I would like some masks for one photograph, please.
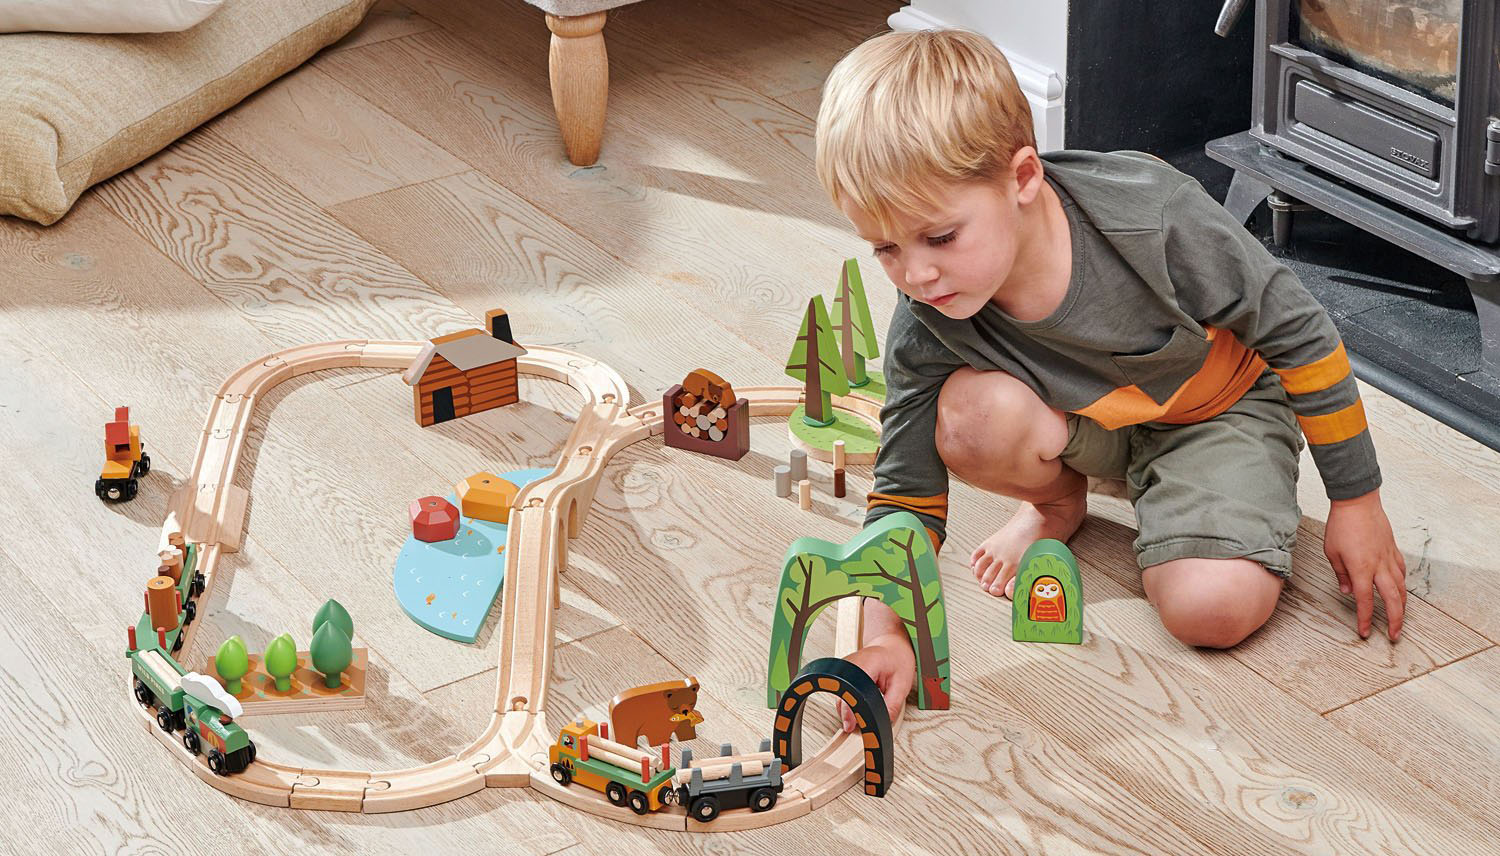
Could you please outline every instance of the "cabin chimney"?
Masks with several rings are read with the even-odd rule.
[[[504,309],[495,309],[487,311],[486,316],[487,326],[491,335],[499,340],[514,344],[514,340],[508,316]]]

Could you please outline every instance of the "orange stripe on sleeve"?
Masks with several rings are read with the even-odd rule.
[[[1337,443],[1358,435],[1368,427],[1362,401],[1357,402],[1343,409],[1326,414],[1311,416],[1296,416],[1310,445],[1325,445]]]
[[[1341,341],[1335,350],[1328,355],[1307,365],[1285,369],[1272,369],[1281,379],[1283,387],[1288,394],[1297,395],[1321,391],[1332,387],[1349,375],[1351,371],[1344,345]]]
[[[872,492],[868,496],[867,509],[879,506],[892,506],[917,513],[927,514],[946,522],[948,507],[948,494],[943,494],[927,497],[906,497]]]

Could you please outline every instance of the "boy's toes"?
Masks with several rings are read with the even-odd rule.
[[[1004,592],[1006,580],[1004,574],[999,571],[1003,570],[1000,563],[996,562],[996,572],[991,579],[986,580],[985,585],[986,590],[992,595],[999,596]]]

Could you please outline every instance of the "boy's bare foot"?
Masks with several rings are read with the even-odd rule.
[[[1029,546],[1039,539],[1052,538],[1065,542],[1081,524],[1087,512],[1087,489],[1082,489],[1053,502],[1038,504],[1023,502],[1010,520],[999,530],[983,542],[972,554],[971,566],[982,588],[993,595],[1013,596],[1013,586],[1019,560]]]

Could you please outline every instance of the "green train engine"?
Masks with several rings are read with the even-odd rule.
[[[242,772],[255,759],[256,749],[248,734],[230,717],[240,715],[242,711],[238,700],[226,692],[213,678],[190,672],[182,678],[184,706],[186,710],[186,725],[181,741],[192,754],[204,754],[211,771],[221,776]]]
[[[211,772],[223,776],[241,772],[255,759],[256,750],[247,733],[231,717],[241,715],[242,709],[237,699],[227,693],[213,678],[195,673],[185,673],[177,662],[158,648],[148,648],[130,652],[135,697],[142,705],[156,709],[157,724],[166,732],[182,731],[181,743],[193,755],[204,754]]]

